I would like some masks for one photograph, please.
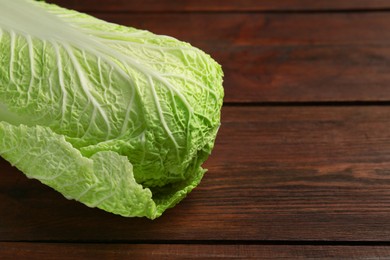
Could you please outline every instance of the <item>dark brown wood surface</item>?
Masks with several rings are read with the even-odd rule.
[[[89,11],[112,12],[183,12],[206,11],[222,12],[227,11],[233,12],[248,11],[294,11],[343,10],[385,10],[390,8],[390,3],[386,0],[318,0],[314,1],[310,0],[222,0],[188,0],[182,1],[160,0],[146,0],[142,1],[132,0],[108,0],[104,1],[86,0],[53,0],[48,2],[56,3],[62,6],[88,12]]]
[[[330,1],[287,0],[283,1],[260,0],[234,1],[170,1],[166,0],[130,1],[111,0],[105,1],[53,1],[62,5],[87,12],[105,20],[173,36],[186,41],[206,51],[222,64],[225,74],[225,87],[226,95],[221,127],[213,153],[205,165],[209,170],[200,185],[181,203],[156,220],[123,218],[67,200],[58,193],[34,180],[30,180],[0,157],[0,259],[29,258],[35,259],[80,258],[102,259],[113,258],[163,258],[167,259],[196,258],[240,258],[244,259],[285,258],[389,258],[390,252],[390,2],[386,0]]]
[[[298,245],[291,246],[279,245],[216,245],[182,244],[102,244],[79,244],[37,243],[33,244],[29,243],[0,243],[0,252],[3,252],[2,260],[15,259],[34,259],[38,260],[47,259],[153,259],[243,259],[282,259],[289,258],[298,259],[307,258],[314,259],[312,258],[365,259],[384,259],[390,257],[390,251],[389,247],[383,246],[346,246]]]

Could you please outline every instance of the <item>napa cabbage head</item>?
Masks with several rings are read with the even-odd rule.
[[[150,32],[106,22],[84,14],[49,4],[24,0],[0,0],[0,155],[23,172],[27,177],[36,179],[60,192],[67,198],[123,216],[144,216],[153,219],[178,202],[199,183],[205,171],[201,166],[212,150],[219,125],[223,95],[221,67],[208,55],[189,44],[167,36],[156,35]]]

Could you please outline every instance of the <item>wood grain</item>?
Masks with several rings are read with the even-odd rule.
[[[0,243],[0,256],[3,260],[14,259],[73,259],[117,259],[121,258],[142,259],[225,259],[231,258],[238,259],[280,259],[325,258],[351,259],[357,258],[372,259],[385,258],[390,256],[390,247],[386,246],[332,246],[310,245],[230,245],[174,244],[114,244],[110,245],[94,244],[77,244],[35,243]]]
[[[214,152],[206,164],[209,170],[201,184],[180,204],[155,221],[123,218],[64,199],[61,195],[33,180],[29,180],[3,160],[0,161],[2,180],[0,184],[0,241],[66,241],[70,242],[93,241],[167,241],[196,240],[273,241],[277,240],[298,241],[387,241],[390,235],[390,106],[348,106],[260,107],[232,107],[223,108],[223,122]]]
[[[189,42],[209,53],[222,65],[225,73],[224,85],[226,92],[225,102],[294,102],[386,101],[390,100],[389,84],[390,80],[390,32],[388,28],[390,17],[387,13],[343,13],[287,14],[128,14],[117,14],[95,13],[100,18],[117,23],[150,30],[156,33],[170,35]]]
[[[224,13],[220,14],[208,13],[193,13],[185,14],[177,13],[147,14],[99,13],[91,12],[91,14],[107,21],[143,29],[147,29],[159,34],[167,34],[183,40],[215,48],[229,46],[314,46],[327,46],[331,45],[352,46],[377,45],[387,45],[390,41],[390,34],[386,31],[390,18],[386,12],[362,13],[297,13],[287,14],[237,13]]]
[[[356,0],[352,1],[344,0],[339,1],[335,0],[330,1],[324,0],[310,1],[312,0],[280,0],[276,1],[270,0],[211,0],[191,0],[181,1],[159,0],[147,0],[143,1],[129,0],[112,0],[100,1],[98,5],[94,0],[51,0],[47,2],[56,3],[62,6],[83,11],[124,12],[182,12],[205,11],[221,12],[226,11],[291,11],[336,10],[381,10],[390,8],[390,3],[385,0]]]

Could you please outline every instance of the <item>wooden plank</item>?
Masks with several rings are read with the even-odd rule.
[[[289,258],[293,259],[310,258],[316,258],[373,259],[390,257],[390,247],[386,246],[334,246],[312,245],[242,245],[238,244],[226,245],[187,244],[67,244],[45,243],[0,243],[0,256],[2,260],[13,259],[35,259],[39,260],[44,259],[116,259],[120,258],[143,259],[225,259],[229,258],[240,259],[272,259]]]
[[[33,180],[29,180],[3,160],[0,160],[2,179],[0,183],[0,241],[117,241],[236,240],[277,240],[300,241],[312,240],[329,241],[388,241],[390,232],[390,107],[367,106],[327,107],[224,107],[223,112],[223,122],[214,152],[206,165],[209,170],[201,184],[182,202],[155,221],[123,218],[64,199],[61,195]]]
[[[389,86],[390,82],[390,68],[387,64],[390,60],[390,46],[364,46],[360,47],[352,46],[321,46],[267,47],[256,46],[252,47],[225,48],[211,52],[222,65],[225,73],[224,83],[226,103],[281,102],[319,102],[390,101],[390,96]]]
[[[121,12],[182,12],[205,11],[211,11],[215,12],[226,11],[289,11],[337,10],[380,10],[390,8],[390,3],[385,0],[357,0],[353,1],[343,0],[339,1],[335,0],[331,1],[323,0],[314,1],[308,0],[281,0],[277,1],[269,0],[215,0],[211,1],[207,0],[191,0],[181,1],[159,0],[147,0],[143,1],[129,0],[108,0],[99,2],[99,4],[92,0],[51,0],[47,2],[57,3],[62,6],[74,9],[86,11]]]
[[[156,33],[170,35],[186,41],[205,45],[202,47],[213,46],[217,48],[223,46],[327,46],[343,46],[388,45],[390,41],[390,33],[386,31],[390,20],[388,12],[348,13],[301,13],[283,14],[273,13],[269,14],[257,13],[224,13],[220,14],[210,13],[194,13],[184,14],[178,13],[154,14],[99,13],[91,12],[90,14],[107,21],[138,28],[150,30]]]
[[[389,83],[390,79],[390,32],[388,28],[390,17],[387,13],[347,14],[317,14],[292,14],[288,15],[276,14],[163,14],[133,15],[119,14],[97,14],[100,18],[121,24],[147,29],[157,33],[170,35],[189,42],[211,54],[223,67],[225,75],[226,102],[275,102],[298,101],[306,102],[317,101],[390,101]]]

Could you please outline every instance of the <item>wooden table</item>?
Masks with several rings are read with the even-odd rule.
[[[160,0],[138,1],[134,0],[80,1],[59,0],[54,2],[114,22],[173,36],[189,42],[211,54],[224,67],[226,96],[223,109],[222,124],[214,152],[205,165],[209,170],[202,182],[184,201],[157,220],[123,218],[64,199],[60,194],[25,176],[1,159],[0,206],[0,258],[30,257],[37,259],[47,259],[51,257],[146,258],[165,257],[169,259],[187,257],[191,258],[238,257],[245,259],[254,258],[309,257],[366,258],[390,257],[390,6],[390,0],[331,1],[287,0],[282,1],[266,0],[192,0],[182,1]]]

